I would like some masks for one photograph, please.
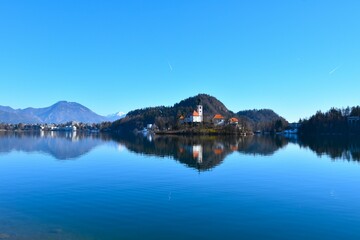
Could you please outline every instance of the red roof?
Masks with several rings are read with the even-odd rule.
[[[217,114],[212,118],[215,119],[224,119],[224,118],[221,114]]]
[[[192,117],[193,116],[199,116],[199,113],[198,112],[194,110]]]
[[[238,150],[238,147],[234,145],[235,146],[230,146],[230,148],[233,152],[234,151]]]
[[[223,153],[223,150],[221,149],[215,149],[213,150],[216,155],[219,155]]]
[[[230,118],[229,121],[233,123],[236,122],[240,121],[238,119],[233,117],[234,118]]]

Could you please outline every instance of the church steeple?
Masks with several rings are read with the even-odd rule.
[[[199,115],[200,118],[200,122],[203,122],[203,106],[201,105],[197,105],[197,111]]]

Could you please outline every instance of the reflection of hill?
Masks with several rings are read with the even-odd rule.
[[[182,136],[156,136],[150,139],[142,137],[128,136],[130,137],[121,137],[115,137],[117,141],[124,145],[131,151],[147,155],[153,155],[163,157],[171,157],[192,168],[195,168],[201,171],[208,170],[220,164],[225,158],[229,154],[235,151],[245,154],[252,154],[269,155],[273,153],[281,147],[285,146],[288,142],[284,139],[267,137],[256,137],[258,136],[242,138],[231,137],[207,136],[188,137]]]
[[[336,136],[323,136],[313,137],[301,136],[299,143],[301,147],[308,147],[318,155],[320,156],[325,154],[329,156],[330,158],[335,159],[342,159],[350,161],[351,160],[356,161],[360,161],[360,137]]]
[[[57,159],[61,160],[77,158],[90,151],[97,146],[103,143],[103,140],[99,136],[69,132],[0,132],[0,153],[5,153],[13,151],[36,152],[43,152],[51,155]]]
[[[287,144],[287,140],[279,137],[261,136],[244,137],[240,138],[233,136],[229,137],[221,136],[157,136],[149,138],[132,135],[127,137],[123,136],[112,136],[100,134],[90,134],[74,132],[0,132],[0,153],[7,153],[13,151],[36,152],[42,152],[51,155],[57,159],[75,159],[91,151],[91,150],[107,141],[113,140],[120,143],[132,152],[163,157],[170,157],[184,164],[189,167],[203,171],[211,169],[217,166],[231,153],[236,151],[242,154],[261,155],[270,155]]]
[[[239,150],[238,150],[240,153],[256,155],[271,155],[279,149],[284,147],[288,144],[288,140],[285,138],[281,136],[260,136],[254,135],[256,136],[251,136],[244,138],[242,138],[242,140],[239,144]]]
[[[125,146],[129,150],[138,153],[163,157],[171,157],[188,166],[194,168],[201,170],[207,170],[219,164],[225,157],[225,156],[231,152],[229,147],[224,146],[220,141],[218,145],[215,137],[194,137],[172,136],[156,136],[149,141],[149,138],[131,136],[129,137],[117,137],[116,140]]]

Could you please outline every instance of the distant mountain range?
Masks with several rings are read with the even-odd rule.
[[[115,114],[107,117],[99,115],[95,113],[88,108],[78,103],[74,102],[60,101],[48,107],[42,108],[37,108],[15,109],[5,106],[0,106],[0,123],[10,123],[14,124],[19,123],[31,124],[40,123],[65,123],[70,121],[74,121],[86,123],[97,123],[107,121],[114,121],[119,119],[122,117]]]

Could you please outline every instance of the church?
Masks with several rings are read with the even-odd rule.
[[[189,121],[195,123],[199,123],[203,122],[203,107],[202,105],[198,105],[197,108],[197,112],[195,109],[193,112],[192,116],[190,116],[190,120],[192,121]]]
[[[197,105],[197,110],[194,110],[192,114],[185,119],[184,118],[184,122],[189,123],[199,123],[203,122],[203,106],[201,105]],[[184,117],[180,117],[180,121],[182,118]]]

